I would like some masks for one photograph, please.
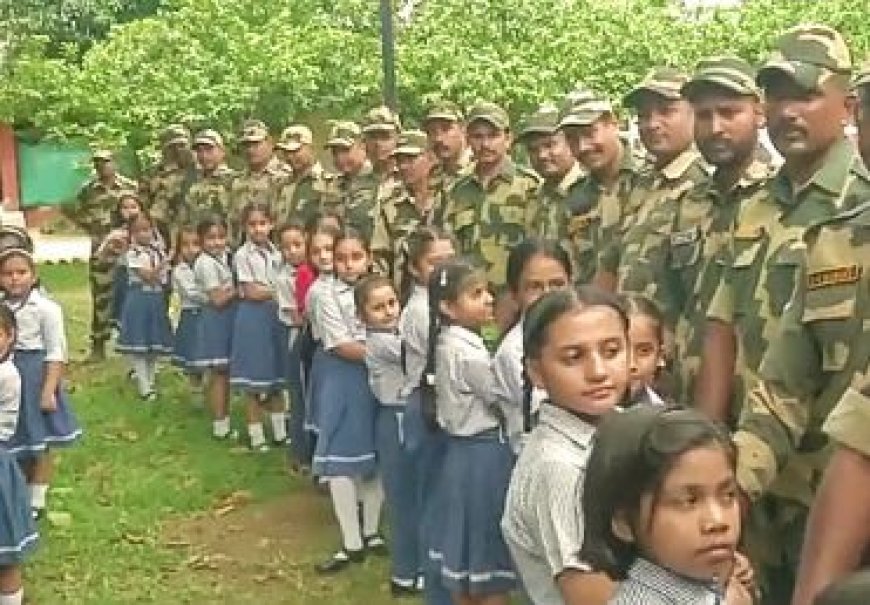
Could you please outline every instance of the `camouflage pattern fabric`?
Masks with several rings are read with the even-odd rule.
[[[481,262],[491,283],[498,287],[505,284],[507,259],[510,249],[525,239],[535,208],[536,195],[541,180],[531,171],[517,166],[507,159],[498,174],[488,183],[482,183],[474,172],[459,179],[449,194],[446,222],[456,236],[461,254],[469,255]]]
[[[188,192],[198,177],[195,165],[187,167],[182,167],[170,162],[160,162],[147,171],[140,181],[139,191],[143,206],[160,225],[164,226],[177,225],[179,219],[185,214],[184,205]]]
[[[324,207],[337,209],[346,223],[359,229],[367,238],[371,238],[374,230],[374,222],[378,212],[379,199],[378,195],[381,184],[377,176],[373,171],[370,163],[366,162],[361,170],[356,175],[338,175],[332,181],[324,196]]]
[[[210,174],[199,171],[197,179],[188,191],[186,203],[180,216],[180,221],[184,223],[195,222],[202,216],[210,213],[214,213],[226,217],[230,209],[230,188],[237,173],[227,166],[219,166]]]
[[[229,219],[233,241],[239,242],[243,230],[239,223],[241,210],[250,203],[261,203],[266,205],[274,211],[278,207],[279,193],[288,175],[283,165],[274,155],[261,170],[255,171],[246,169],[233,180],[230,187],[229,202]]]
[[[315,163],[307,173],[300,175],[293,174],[285,180],[279,193],[275,211],[275,218],[278,225],[293,219],[298,219],[307,224],[324,207],[324,197],[327,193],[335,177],[325,171],[319,163]]]

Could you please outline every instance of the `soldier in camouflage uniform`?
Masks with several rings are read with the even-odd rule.
[[[160,137],[162,158],[147,171],[140,180],[139,193],[143,206],[152,216],[165,236],[171,236],[170,227],[178,224],[178,219],[185,214],[183,207],[188,191],[196,179],[196,167],[190,145],[190,133],[185,127],[178,125],[170,125],[162,132]]]
[[[121,194],[125,192],[135,192],[137,186],[135,181],[117,173],[112,153],[106,150],[97,150],[92,157],[96,175],[84,185],[77,195],[77,204],[73,206],[63,206],[60,211],[78,227],[87,233],[91,241],[91,254],[89,260],[89,278],[92,312],[90,332],[91,348],[90,357],[92,361],[102,361],[105,357],[105,347],[110,337],[110,320],[113,264],[100,259],[96,253],[98,248],[112,228],[112,215],[116,210]]]
[[[332,126],[325,147],[330,150],[337,174],[325,196],[325,207],[337,209],[348,224],[357,227],[368,239],[372,236],[375,218],[378,212],[378,196],[380,181],[366,157],[366,152],[361,139],[361,129],[355,122],[337,121]]]
[[[859,150],[866,167],[870,167],[870,59],[868,59],[856,77],[853,86],[859,101],[856,112],[856,123],[858,127],[858,140]]]
[[[239,223],[241,210],[249,203],[264,203],[274,212],[278,205],[279,192],[288,175],[282,163],[274,154],[273,143],[266,125],[260,121],[254,120],[246,122],[243,126],[239,139],[246,163],[245,169],[232,181],[230,192],[229,222],[233,241],[239,243],[242,238],[243,227]]]
[[[599,284],[606,286],[615,285],[619,291],[642,293],[654,299],[661,284],[658,280],[666,263],[673,207],[667,201],[680,198],[706,180],[708,173],[701,157],[693,145],[693,116],[691,104],[681,95],[681,88],[688,79],[686,75],[672,68],[652,68],[641,83],[624,98],[624,105],[637,111],[640,137],[651,159],[636,179],[613,236],[599,256]]]
[[[518,141],[525,146],[532,167],[542,179],[530,223],[530,235],[561,241],[567,243],[569,208],[581,187],[583,173],[568,144],[564,132],[559,129],[559,109],[552,105],[543,105],[526,118],[519,131]],[[566,245],[566,250],[571,248]]]
[[[188,192],[186,203],[181,218],[184,223],[194,222],[206,214],[215,213],[226,217],[230,207],[230,187],[236,172],[226,165],[224,141],[219,132],[209,129],[198,132],[194,139],[194,150],[199,168],[197,179]]]
[[[434,103],[429,107],[423,120],[422,127],[427,135],[428,143],[436,159],[437,163],[430,176],[433,190],[447,193],[463,173],[468,170],[471,163],[471,155],[466,143],[463,113],[457,105],[448,101],[441,100]]]
[[[402,129],[399,116],[389,108],[385,106],[380,106],[369,111],[363,118],[361,125],[363,140],[367,157],[372,166],[372,170],[379,180],[379,188],[378,195],[380,199],[390,196],[399,185],[393,153],[396,148],[399,135]]]
[[[407,130],[400,135],[398,145],[393,153],[402,186],[394,189],[394,194],[381,203],[372,238],[372,250],[378,271],[391,277],[401,292],[407,287],[405,270],[408,238],[418,227],[442,224],[445,200],[431,186],[430,174],[435,164],[434,157],[427,147],[427,135],[420,130]]]
[[[276,147],[283,156],[283,160],[291,167],[292,173],[285,181],[279,196],[276,218],[279,224],[292,219],[297,219],[307,223],[321,211],[323,206],[323,198],[333,177],[324,171],[314,152],[312,131],[306,126],[295,123],[284,130]]]
[[[651,267],[655,280],[663,285],[655,291],[655,299],[670,325],[675,325],[675,363],[679,387],[678,401],[690,401],[694,392],[694,381],[700,362],[706,313],[721,276],[721,265],[719,258],[727,247],[738,208],[742,202],[762,189],[775,172],[775,167],[759,140],[759,129],[765,124],[760,91],[755,83],[755,70],[743,60],[735,57],[713,57],[699,62],[692,78],[683,88],[683,94],[692,104],[695,114],[695,142],[703,157],[714,169],[710,178],[681,198],[669,198],[663,202],[659,214],[670,219],[672,223],[662,223],[660,233],[668,236],[664,267]]]
[[[768,125],[773,143],[786,161],[763,194],[750,197],[740,209],[722,280],[710,306],[701,377],[726,385],[731,383],[730,368],[736,366],[750,395],[743,406],[740,392],[734,403],[743,408],[734,440],[738,450],[738,483],[752,504],[744,533],[745,547],[754,562],[767,603],[780,603],[791,594],[806,515],[825,458],[821,424],[856,372],[847,368],[852,354],[857,354],[855,369],[865,373],[868,354],[866,337],[860,339],[862,349],[853,352],[848,345],[856,332],[866,328],[861,317],[855,317],[862,257],[840,266],[836,255],[849,248],[832,237],[837,228],[818,230],[820,226],[870,200],[870,175],[842,131],[850,116],[850,54],[840,34],[824,26],[798,26],[780,37],[776,51],[758,73],[758,81],[765,93]],[[807,261],[807,238],[812,252],[806,279],[800,278]],[[730,345],[736,339],[737,355]],[[758,384],[759,370],[765,381]]]
[[[574,192],[568,198],[567,238],[575,267],[575,281],[579,284],[590,283],[597,272],[597,254],[607,246],[621,220],[623,210],[636,178],[639,162],[625,141],[620,138],[619,124],[612,105],[607,99],[588,93],[584,94],[570,93],[564,104],[559,124],[581,165],[587,172]]]
[[[532,171],[516,166],[507,154],[511,143],[509,118],[504,109],[492,103],[480,102],[471,108],[468,115],[467,136],[475,161],[473,171],[458,180],[448,195],[446,223],[455,232],[461,253],[473,256],[484,263],[489,281],[497,287],[503,286],[506,278],[506,262],[510,249],[525,239],[530,224],[540,180]]]

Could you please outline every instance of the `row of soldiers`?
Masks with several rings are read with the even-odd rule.
[[[109,231],[109,214],[119,193],[137,186],[146,209],[170,225],[207,211],[223,212],[231,221],[248,201],[268,202],[279,222],[333,210],[369,234],[379,270],[399,278],[405,237],[420,224],[443,224],[452,230],[463,253],[478,256],[496,289],[504,284],[508,250],[531,234],[561,240],[570,251],[577,281],[615,290],[645,293],[658,303],[667,321],[678,400],[694,402],[733,428],[739,452],[738,474],[749,512],[744,539],[770,603],[782,603],[792,591],[806,518],[829,450],[822,423],[845,394],[870,417],[870,287],[870,177],[858,150],[870,161],[870,70],[854,77],[850,51],[839,33],[825,26],[805,25],[782,34],[775,53],[758,71],[737,56],[711,57],[700,62],[692,74],[657,66],[622,99],[622,106],[635,112],[645,154],[641,158],[622,137],[618,113],[609,99],[588,90],[573,91],[559,104],[544,104],[513,129],[506,111],[494,103],[478,102],[464,114],[454,103],[438,102],[426,113],[419,130],[403,130],[396,114],[384,106],[368,112],[360,123],[335,121],[326,142],[336,173],[328,174],[317,161],[311,132],[304,124],[287,127],[275,144],[262,122],[247,122],[238,136],[246,166],[239,172],[227,168],[224,142],[219,132],[204,130],[191,139],[181,126],[168,127],[161,138],[164,159],[136,184],[116,173],[109,152],[94,154],[96,174],[69,215],[98,241]],[[91,333],[96,356],[109,337],[103,297],[108,297],[108,268],[93,259],[91,277],[96,309]],[[511,154],[513,144],[524,146],[531,168],[516,165]],[[843,133],[857,115],[858,146]],[[765,128],[778,154],[761,144]]]

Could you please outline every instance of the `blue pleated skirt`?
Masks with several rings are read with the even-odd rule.
[[[122,312],[127,292],[129,287],[128,278],[128,269],[126,265],[119,265],[115,267],[112,276],[112,283],[111,320],[120,328]]]
[[[283,389],[286,384],[286,370],[284,365],[287,359],[287,336],[278,319],[277,304],[273,301],[246,301],[238,302],[234,323],[230,362],[230,382],[232,386],[248,391],[259,392],[269,392]]]
[[[172,354],[172,334],[167,311],[165,295],[162,291],[154,292],[131,286],[126,295],[122,312],[120,333],[116,347],[119,352],[127,354]]]
[[[40,405],[44,373],[45,351],[15,351],[13,361],[21,377],[21,402],[16,430],[5,449],[20,459],[32,458],[44,452],[49,448],[68,446],[81,436],[82,432],[70,407],[68,398],[61,385],[55,393],[57,408],[54,412],[47,413],[42,411]]]
[[[316,344],[309,369],[304,383],[305,393],[305,405],[304,426],[305,430],[316,434],[319,433],[319,404],[322,399],[320,392],[323,381],[324,372],[323,368],[329,354],[324,351],[321,344]]]
[[[198,334],[198,325],[201,314],[201,308],[186,308],[181,310],[179,319],[174,336],[174,348],[172,358],[172,363],[177,366],[188,371],[192,368],[191,364],[193,359],[195,345]]]
[[[229,365],[232,343],[234,318],[236,307],[233,303],[219,309],[212,305],[207,305],[202,308],[199,320],[196,327],[196,335],[190,366],[198,368],[224,368]]]
[[[30,500],[26,481],[14,457],[0,448],[0,567],[22,564],[38,542],[38,534],[31,513]]]
[[[510,446],[494,432],[471,437],[448,436],[442,472],[434,496],[437,513],[430,521],[434,524],[430,547],[430,556],[440,567],[441,580],[446,589],[452,593],[480,595],[508,592],[517,586],[517,578],[500,527],[509,482],[515,458]]]
[[[329,352],[322,354],[321,362],[322,380],[316,394],[317,422],[319,429],[317,443],[312,462],[312,473],[319,477],[363,477],[372,475],[376,472],[375,435],[375,422],[377,402],[368,384],[366,367],[363,363],[347,361]]]

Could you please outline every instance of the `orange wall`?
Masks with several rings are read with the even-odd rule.
[[[2,193],[2,201],[4,210],[17,210],[19,206],[19,189],[16,154],[16,143],[13,128],[9,125],[0,123],[0,193]]]

